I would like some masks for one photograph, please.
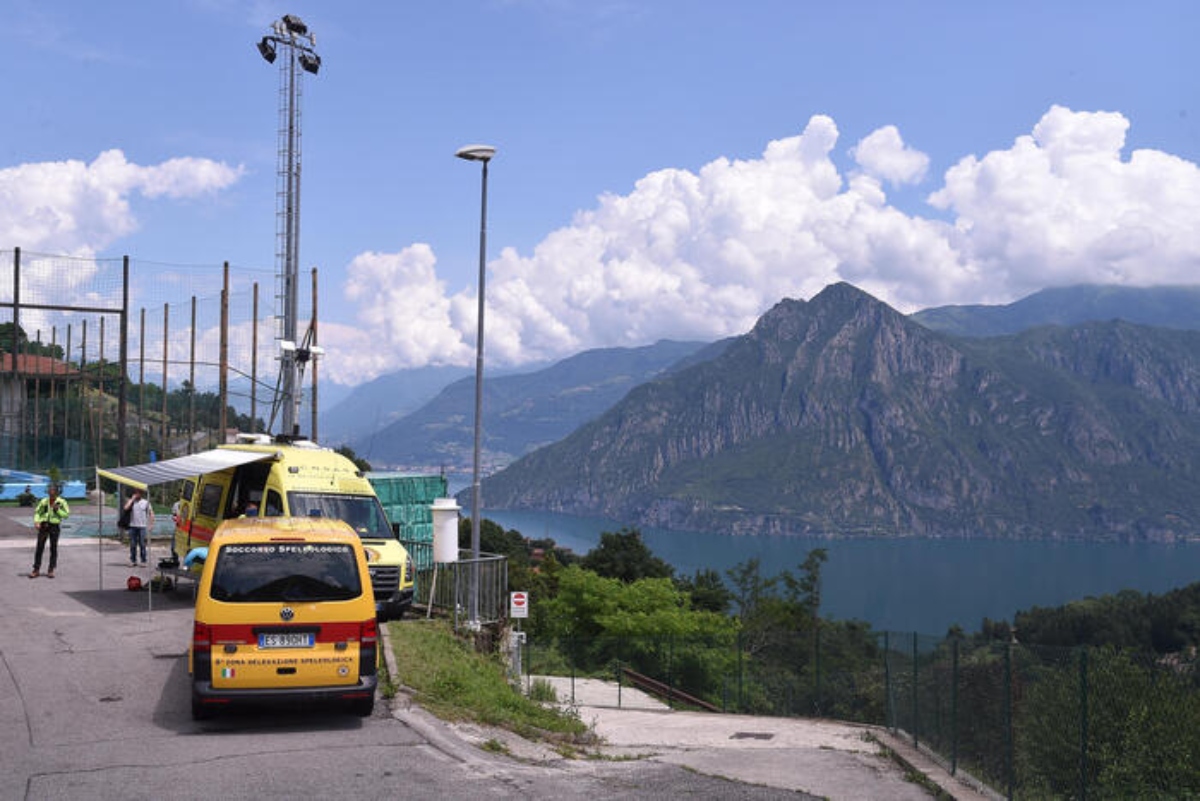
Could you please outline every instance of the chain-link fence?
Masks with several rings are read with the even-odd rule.
[[[95,465],[112,465],[197,452],[225,439],[225,429],[262,430],[258,425],[269,420],[278,374],[277,292],[260,292],[259,281],[273,278],[273,270],[224,265],[183,265],[121,259],[83,258],[0,249],[0,274],[11,272],[12,280],[0,283],[0,466],[91,481]],[[245,419],[228,419],[230,407]]]
[[[863,637],[825,636],[818,629],[787,642],[757,643],[741,633],[718,637],[619,637],[527,639],[522,660],[528,684],[537,675],[604,678],[617,684],[614,703],[621,705],[619,688],[637,683],[674,708],[702,708],[749,714],[820,717],[885,726],[940,761],[949,772],[979,781],[1008,798],[1200,798],[1200,682],[1195,654],[1168,658],[1111,649],[1043,647],[863,631]]]

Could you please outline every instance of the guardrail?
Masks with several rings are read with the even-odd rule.
[[[508,586],[507,557],[494,554],[481,554],[478,559],[472,558],[471,551],[460,549],[458,561],[442,563],[433,562],[432,543],[400,539],[414,562],[414,606],[424,607],[428,615],[435,609],[453,617],[455,628],[475,622],[481,626],[501,622],[507,618]]]

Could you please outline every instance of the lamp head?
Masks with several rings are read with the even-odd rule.
[[[301,36],[307,35],[308,29],[306,25],[297,15],[287,14],[282,17],[282,21],[287,30],[291,33]]]
[[[321,64],[321,60],[319,55],[301,52],[298,59],[302,69],[314,75],[318,74]]]
[[[269,63],[274,63],[277,53],[274,45],[267,37],[263,37],[257,46],[258,49],[263,58]]]
[[[488,162],[494,155],[496,151],[495,147],[489,145],[479,144],[474,144],[461,147],[455,154],[458,158],[470,161],[477,161]]]

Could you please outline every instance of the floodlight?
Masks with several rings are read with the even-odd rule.
[[[301,36],[307,35],[308,31],[306,24],[296,15],[287,14],[282,17],[283,22],[289,32]]]
[[[258,49],[263,58],[269,63],[274,63],[277,55],[276,50],[274,45],[267,37],[263,37],[257,46]]]
[[[298,57],[299,62],[301,66],[305,71],[315,75],[319,72],[321,61],[319,55],[301,52]]]

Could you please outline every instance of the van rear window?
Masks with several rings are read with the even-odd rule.
[[[343,543],[254,543],[225,546],[219,550],[212,580],[211,597],[215,600],[234,603],[328,601],[347,600],[359,597],[363,591],[353,548]]]

